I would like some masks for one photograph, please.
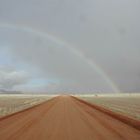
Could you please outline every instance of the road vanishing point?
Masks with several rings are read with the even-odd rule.
[[[81,100],[71,96],[59,96],[45,102],[41,104],[17,113],[8,116],[0,119],[0,140],[140,140],[140,130],[104,112],[87,104]]]

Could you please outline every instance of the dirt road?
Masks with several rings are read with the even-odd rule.
[[[53,99],[33,108],[27,110],[10,116],[2,119],[0,119],[0,140],[140,140],[140,131],[118,120],[87,105],[80,101],[68,96],[61,96]]]

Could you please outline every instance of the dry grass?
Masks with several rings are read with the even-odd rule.
[[[97,105],[102,106],[106,108],[116,112],[119,113],[123,114],[136,119],[140,120],[140,96],[139,94],[137,95],[128,95],[114,96],[110,95],[112,96],[107,95],[109,96],[88,96],[80,97],[83,99],[89,102]]]
[[[52,97],[48,96],[36,96],[32,95],[34,96],[30,95],[0,95],[0,117],[4,116],[20,111],[28,108],[41,103],[46,101]]]

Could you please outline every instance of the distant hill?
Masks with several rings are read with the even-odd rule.
[[[0,94],[24,94],[20,91],[14,91],[10,90],[0,89]]]

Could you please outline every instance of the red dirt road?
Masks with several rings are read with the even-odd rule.
[[[0,140],[140,140],[140,131],[114,118],[85,104],[74,98],[67,96],[61,96],[50,100],[40,105],[24,111],[15,114],[5,118],[0,119]]]

